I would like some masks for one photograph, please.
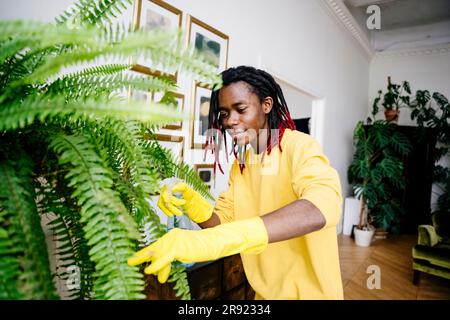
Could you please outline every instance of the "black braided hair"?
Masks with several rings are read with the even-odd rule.
[[[257,95],[262,103],[266,97],[271,97],[273,101],[273,106],[268,116],[269,132],[267,139],[267,151],[268,155],[277,143],[281,152],[281,140],[286,128],[295,130],[295,125],[291,117],[281,88],[270,74],[262,70],[247,66],[234,67],[230,68],[222,72],[223,87],[239,81],[246,82],[249,86],[250,91]],[[220,164],[218,155],[221,143],[225,142],[225,151],[228,161],[227,143],[225,133],[225,129],[220,118],[219,103],[218,97],[220,89],[212,90],[209,114],[209,125],[208,129],[216,129],[214,130],[208,130],[205,152],[205,157],[209,146],[215,157],[214,172],[217,164],[222,174],[223,172]],[[239,161],[239,165],[241,173],[245,167],[244,162],[239,158],[238,154],[242,156],[245,148],[239,145],[236,152],[236,142],[232,149],[235,156]],[[278,129],[279,137],[272,137],[271,133],[271,129]]]

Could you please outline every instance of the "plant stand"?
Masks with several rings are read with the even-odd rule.
[[[375,230],[374,238],[377,239],[386,239],[389,233],[389,232],[383,229],[380,228]]]

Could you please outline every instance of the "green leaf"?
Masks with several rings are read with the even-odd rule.
[[[7,215],[9,233],[12,241],[1,246],[4,252],[0,252],[1,257],[4,253],[9,261],[9,267],[6,274],[0,273],[0,286],[8,296],[4,298],[16,299],[22,296],[28,299],[56,299],[56,292],[51,275],[45,238],[43,231],[40,224],[40,220],[34,200],[31,184],[31,163],[28,157],[16,149],[16,153],[8,156],[20,156],[20,158],[9,160],[0,160],[0,208],[2,208],[2,216]],[[22,263],[18,259],[16,254],[10,256],[13,242],[15,247],[21,251]]]

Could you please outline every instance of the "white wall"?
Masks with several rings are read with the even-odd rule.
[[[186,27],[186,14],[188,13],[230,36],[228,66],[251,65],[265,69],[283,79],[287,79],[319,97],[324,99],[325,103],[323,125],[323,150],[339,173],[343,187],[344,196],[349,195],[351,191],[347,183],[346,172],[353,153],[352,132],[357,121],[365,118],[367,111],[367,101],[369,81],[369,59],[349,35],[335,22],[333,18],[317,0],[280,0],[276,1],[242,0],[213,1],[207,0],[185,1],[181,0],[166,0],[171,4],[184,12],[182,27]],[[1,1],[0,18],[33,18],[50,21],[73,1],[67,0],[62,1],[50,0],[35,1],[31,0],[16,0],[12,2]],[[215,195],[226,188],[227,176],[223,177],[219,173]],[[186,101],[189,106],[190,83],[181,79],[180,88],[186,92]],[[201,161],[202,153],[196,152],[194,161]],[[131,10],[125,14],[131,18]]]
[[[297,119],[311,117],[312,115],[312,109],[313,97],[303,92],[296,87],[284,81],[279,79],[275,79],[280,86],[282,90],[287,104],[289,108],[292,119]]]
[[[0,0],[0,20],[27,19],[49,22],[54,22],[54,18],[60,14],[71,5],[75,2],[72,0],[16,0],[12,1],[4,0]]]
[[[370,67],[369,95],[370,111],[373,100],[377,95],[377,91],[381,89],[386,93],[387,80],[387,76],[391,76],[391,80],[395,83],[400,83],[405,80],[410,82],[412,94],[415,94],[416,90],[428,90],[432,93],[438,91],[450,100],[450,46],[445,46],[432,50],[403,50],[393,53],[377,56],[372,61]],[[408,109],[401,109],[398,125],[417,125],[410,118],[410,113]],[[442,191],[437,186],[433,185],[431,203],[432,211],[437,207],[437,200]],[[438,163],[445,167],[450,167],[450,157],[447,156],[442,158]],[[384,119],[383,110],[377,115],[377,119]]]
[[[387,81],[387,76],[391,76],[392,82],[400,84],[404,80],[409,81],[413,95],[416,90],[428,89],[431,93],[438,91],[450,99],[450,49],[443,50],[413,50],[411,51],[403,50],[393,53],[375,56],[370,65],[369,98],[369,111],[371,113],[372,103],[379,89],[386,93]],[[412,125],[415,123],[410,120],[410,114],[407,109],[401,109],[399,119],[399,124],[404,125]],[[382,109],[376,119],[383,118]]]

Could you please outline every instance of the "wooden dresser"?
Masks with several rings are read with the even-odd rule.
[[[240,255],[234,255],[210,262],[198,263],[186,269],[191,292],[192,299],[199,300],[254,300],[254,292],[247,280],[244,271]],[[157,280],[155,276],[151,275],[146,278],[148,284],[146,291],[148,300],[158,300],[179,299],[175,294],[173,289],[174,283],[168,283],[161,285]]]

